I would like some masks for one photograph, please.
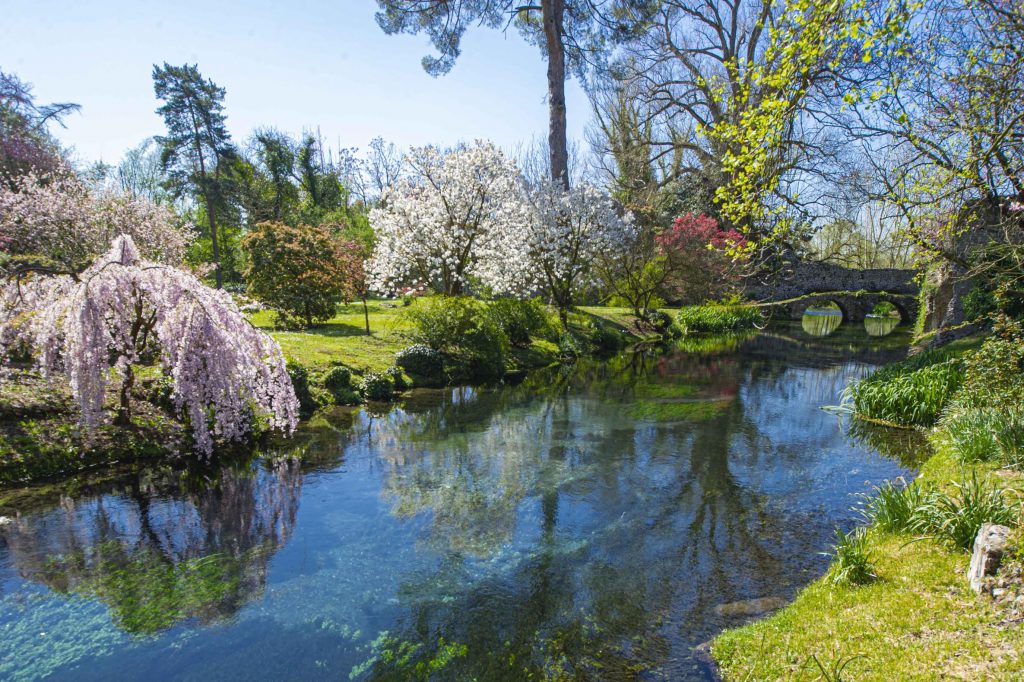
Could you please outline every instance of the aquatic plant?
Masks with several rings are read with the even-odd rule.
[[[731,304],[707,304],[696,306],[689,306],[681,308],[676,315],[676,324],[684,334],[700,333],[704,332],[719,333],[753,328],[763,322],[763,315],[759,309],[749,305]]]
[[[884,367],[873,374],[849,386],[844,393],[844,404],[851,404],[854,412],[860,417],[905,426],[930,426],[935,423],[949,399],[959,387],[963,378],[962,363],[955,358],[930,362],[934,356]]]

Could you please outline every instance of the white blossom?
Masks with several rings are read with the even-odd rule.
[[[608,193],[591,185],[582,184],[566,190],[557,182],[543,181],[529,191],[530,219],[524,223],[517,238],[527,258],[528,279],[543,290],[562,312],[571,307],[580,290],[595,283],[594,262],[599,258],[612,257],[634,238],[633,217],[628,213],[621,217]]]
[[[377,245],[367,265],[371,286],[378,291],[391,294],[399,288],[425,283],[440,293],[461,294],[472,277],[495,289],[508,289],[526,268],[526,262],[519,238],[527,216],[522,179],[514,163],[490,143],[478,142],[472,146],[445,154],[434,147],[413,149],[408,160],[413,173],[386,191],[381,206],[369,214],[377,236]]]

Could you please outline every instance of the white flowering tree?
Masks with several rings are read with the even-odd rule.
[[[0,184],[0,249],[8,258],[8,273],[29,269],[71,274],[82,271],[96,258],[108,250],[115,239],[122,234],[130,235],[146,258],[172,265],[180,265],[194,236],[191,226],[183,224],[168,206],[157,204],[146,198],[134,198],[108,190],[91,191],[72,175],[39,176],[30,173],[13,180],[10,186]]]
[[[525,254],[518,239],[524,221],[525,209],[522,179],[514,163],[492,144],[479,142],[472,146],[445,153],[432,146],[411,150],[408,160],[410,175],[386,191],[386,201],[369,215],[378,242],[366,266],[372,288],[390,294],[401,287],[425,287],[446,295],[461,295],[472,278],[498,290],[512,289],[526,268]]]
[[[558,309],[563,326],[581,290],[595,283],[594,263],[599,259],[613,257],[633,238],[634,227],[631,214],[620,215],[608,194],[591,185],[583,183],[566,191],[559,182],[544,181],[529,192],[530,218],[521,228],[522,247],[528,258],[528,272]]]
[[[110,249],[80,274],[49,276],[37,273],[10,282],[3,292],[4,307],[0,316],[0,350],[5,354],[14,344],[28,344],[46,374],[65,374],[86,428],[102,421],[108,381],[119,380],[116,422],[124,424],[131,418],[131,392],[135,381],[134,367],[147,349],[157,349],[164,373],[172,379],[171,399],[179,415],[190,423],[197,450],[209,454],[217,440],[234,441],[243,438],[257,422],[289,433],[297,424],[298,404],[279,345],[272,338],[250,325],[228,294],[208,287],[193,275],[175,267],[143,259],[130,235],[117,237]]]

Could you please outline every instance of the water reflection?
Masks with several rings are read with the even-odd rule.
[[[885,336],[893,332],[901,321],[898,313],[895,315],[866,315],[864,322],[864,327],[869,335],[877,337]]]
[[[838,329],[842,323],[843,317],[842,312],[837,308],[809,308],[804,312],[801,322],[804,332],[812,336],[819,337],[823,337],[828,336]]]
[[[108,605],[117,626],[132,634],[153,634],[187,618],[207,624],[234,615],[246,602],[258,597],[265,584],[269,557],[288,540],[294,526],[302,477],[296,462],[281,461],[260,469],[222,470],[211,480],[179,486],[163,477],[138,477],[119,494],[79,500],[63,495],[58,506],[44,513],[22,516],[1,527],[5,558],[22,578],[42,583],[58,594],[90,596]]]
[[[514,388],[421,391],[389,413],[342,410],[321,414],[277,453],[303,454],[303,465],[280,463],[220,472],[208,487],[139,482],[127,489],[69,498],[57,506],[26,514],[4,533],[8,544],[0,549],[0,620],[12,654],[0,654],[0,677],[24,670],[58,679],[339,679],[408,679],[453,641],[467,648],[446,662],[439,679],[516,680],[544,676],[586,679],[704,679],[690,649],[737,621],[721,604],[767,597],[788,598],[822,571],[833,526],[853,523],[855,494],[910,470],[874,451],[917,447],[888,441],[883,432],[848,435],[846,426],[818,406],[836,403],[846,382],[868,370],[865,363],[903,354],[905,348],[851,350],[839,343],[798,341],[783,331],[704,346],[697,353],[629,353],[601,363],[583,362],[531,375]],[[44,646],[35,633],[50,632]]]

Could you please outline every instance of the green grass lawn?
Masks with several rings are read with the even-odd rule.
[[[402,314],[401,302],[375,301],[368,302],[371,335],[366,334],[362,303],[340,306],[337,314],[329,321],[303,331],[286,331],[274,329],[274,312],[264,311],[248,316],[253,324],[268,331],[279,342],[286,357],[309,368],[321,368],[334,361],[340,361],[361,372],[372,371],[382,372],[394,364],[394,354],[411,343],[408,337],[410,326]]]
[[[367,336],[362,303],[356,303],[340,306],[336,315],[327,322],[302,331],[278,330],[274,328],[274,312],[262,311],[248,316],[254,325],[269,332],[280,344],[286,358],[314,370],[322,369],[333,362],[341,362],[362,374],[368,371],[381,372],[394,365],[395,353],[411,344],[410,334],[412,327],[403,313],[406,309],[400,302],[373,300],[368,305],[371,334]],[[526,369],[546,366],[557,360],[558,347],[550,341],[535,339],[528,348],[511,348],[510,355],[514,367]]]

